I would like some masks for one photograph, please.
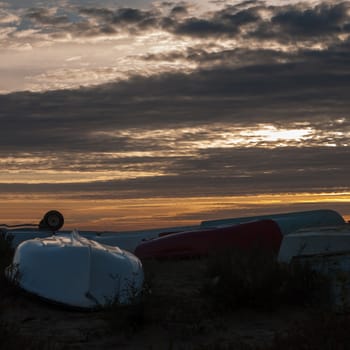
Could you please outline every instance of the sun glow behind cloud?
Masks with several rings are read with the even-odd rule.
[[[272,125],[258,125],[254,128],[243,128],[240,130],[235,128],[223,133],[213,141],[204,142],[199,144],[199,148],[220,148],[243,147],[255,147],[270,148],[294,146],[298,147],[302,142],[304,146],[310,138],[311,140],[314,130],[310,127],[302,129],[294,129],[278,128]]]
[[[283,1],[214,2],[200,1],[200,10],[196,4],[141,1],[106,2],[71,0],[46,2],[10,0],[0,3],[0,86],[1,94],[0,189],[2,194],[8,193],[7,202],[17,212],[22,207],[15,197],[44,209],[55,203],[72,212],[76,220],[98,226],[124,227],[167,226],[174,223],[191,223],[198,218],[250,214],[263,209],[277,211],[285,203],[301,208],[329,204],[344,208],[348,202],[350,126],[348,115],[349,107],[349,49],[350,7],[347,2],[309,2]],[[21,90],[41,91],[39,93],[5,93]]]
[[[318,129],[306,123],[292,125],[290,128],[277,126],[272,124],[263,123],[248,127],[241,125],[235,125],[215,123],[208,125],[192,127],[159,129],[145,130],[135,129],[120,131],[115,131],[97,132],[96,135],[103,135],[112,138],[127,137],[133,142],[148,140],[153,142],[153,144],[165,149],[164,154],[169,151],[169,145],[172,150],[174,155],[179,155],[184,154],[193,155],[196,150],[215,148],[244,148],[255,147],[266,148],[289,147],[302,147],[327,146],[332,147],[334,144],[344,146],[348,146],[347,141],[350,136],[350,131],[344,130],[340,131],[324,130]]]
[[[13,184],[19,183],[32,184],[51,183],[49,184],[89,183],[93,181],[105,181],[118,179],[118,180],[138,178],[162,176],[162,172],[158,171],[143,171],[145,170],[135,171],[124,170],[116,171],[100,171],[96,170],[92,171],[68,171],[62,170],[58,171],[56,170],[20,170],[8,171],[4,174],[1,177],[0,183]]]
[[[0,175],[0,183],[25,183],[29,184],[52,183],[81,183],[151,177],[159,177],[173,174],[173,170],[167,166],[175,159],[201,159],[203,155],[202,151],[213,149],[231,150],[240,149],[275,149],[289,147],[300,148],[321,146],[326,147],[340,146],[345,147],[350,136],[350,132],[346,130],[340,131],[330,131],[320,130],[305,123],[301,125],[295,124],[290,127],[281,127],[271,124],[258,124],[253,127],[235,126],[218,123],[213,123],[209,125],[161,129],[129,129],[114,131],[99,131],[91,134],[89,138],[111,142],[120,138],[127,141],[126,146],[118,151],[81,153],[82,152],[60,153],[25,153],[0,157],[0,164],[5,170]],[[341,118],[338,123],[342,123]]]

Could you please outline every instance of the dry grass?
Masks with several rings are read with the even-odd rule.
[[[14,252],[11,246],[11,238],[6,238],[0,233],[0,310],[1,312],[10,307],[16,302],[16,298],[20,297],[20,290],[6,279],[5,274],[5,268],[11,264]],[[35,340],[31,337],[21,335],[19,325],[14,325],[1,320],[0,325],[0,349],[13,350],[19,349],[36,350],[48,350],[55,349],[54,345],[47,341],[44,342]]]
[[[3,276],[5,267],[6,267],[11,263],[14,251],[13,250],[11,246],[11,241],[13,240],[9,237],[5,237],[1,232],[0,235],[0,272],[1,276]]]
[[[143,261],[146,280],[145,292],[137,304],[126,306],[111,305],[109,309],[94,313],[81,313],[59,309],[35,300],[9,286],[4,278],[3,269],[11,260],[13,252],[7,243],[0,240],[0,264],[1,268],[0,309],[2,313],[0,323],[0,349],[35,349],[39,350],[64,349],[137,349],[218,350],[231,349],[242,350],[313,349],[322,350],[350,348],[350,338],[347,333],[350,322],[349,316],[314,311],[309,308],[325,287],[324,281],[307,269],[300,266],[288,267],[277,264],[274,256],[265,252],[255,252],[251,255],[232,251],[202,259],[163,261]]]
[[[295,264],[288,265],[278,263],[274,254],[269,251],[258,249],[249,252],[235,251],[231,250],[210,256],[207,261],[206,278],[202,290],[203,294],[211,298],[212,302],[219,311],[232,310],[244,307],[267,310],[275,310],[280,307],[286,305],[308,306],[313,305],[329,305],[329,280],[319,273],[311,270],[307,265]]]

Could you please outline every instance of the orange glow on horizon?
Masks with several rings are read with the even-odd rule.
[[[65,198],[64,194],[53,196],[31,195],[26,197],[22,195],[13,198],[3,196],[0,204],[1,214],[0,223],[12,224],[29,223],[38,223],[46,211],[53,209],[61,211],[65,218],[65,224],[64,229],[98,230],[105,231],[112,230],[116,231],[137,230],[176,226],[196,225],[205,220],[244,216],[248,216],[326,208],[338,211],[346,221],[350,220],[350,212],[348,204],[350,200],[350,192],[342,192],[338,193],[295,193],[225,196],[193,197],[126,199],[75,199]]]

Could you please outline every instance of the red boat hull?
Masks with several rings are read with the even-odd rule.
[[[135,250],[135,255],[141,259],[152,258],[173,258],[188,257],[208,255],[209,253],[232,248],[236,248],[246,250],[251,250],[260,247],[278,253],[282,238],[282,234],[277,224],[272,220],[262,220],[221,228],[208,229],[175,233],[167,235],[141,243]]]

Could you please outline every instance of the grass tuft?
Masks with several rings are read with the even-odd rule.
[[[5,275],[5,268],[11,265],[14,253],[14,250],[11,245],[12,237],[6,236],[0,232],[0,307],[2,303],[2,299],[6,296],[11,295],[17,295],[18,289],[15,284],[8,280]]]
[[[33,337],[21,335],[18,328],[3,322],[0,322],[0,349],[13,350],[23,349],[30,350],[61,350],[61,347],[49,340],[42,341],[34,339]]]
[[[145,325],[145,301],[151,293],[151,287],[149,282],[145,282],[141,294],[131,283],[129,287],[130,303],[128,304],[121,304],[117,295],[114,300],[111,301],[108,306],[103,309],[103,318],[107,321],[108,327],[111,332],[120,331],[127,335],[131,335],[143,329]]]
[[[12,237],[8,236],[6,236],[2,233],[0,231],[0,269],[1,277],[4,273],[4,271],[7,266],[11,264],[14,252],[14,250],[11,245],[12,239]]]
[[[272,311],[282,305],[310,306],[321,302],[327,304],[329,293],[329,284],[326,277],[310,269],[307,265],[293,264],[287,265],[278,263],[275,255],[265,250],[256,249],[251,252],[229,251],[213,255],[207,260],[206,275],[202,290],[202,294],[210,298],[217,311],[228,310],[234,310],[243,307],[247,307]]]
[[[303,349],[314,350],[345,349],[350,349],[350,335],[349,331],[350,323],[350,315],[346,314],[339,314],[321,311],[314,311],[307,320],[299,322],[293,326],[286,332],[280,334],[276,334],[274,339],[272,345],[261,348],[258,350],[278,350],[282,349],[287,350]]]

